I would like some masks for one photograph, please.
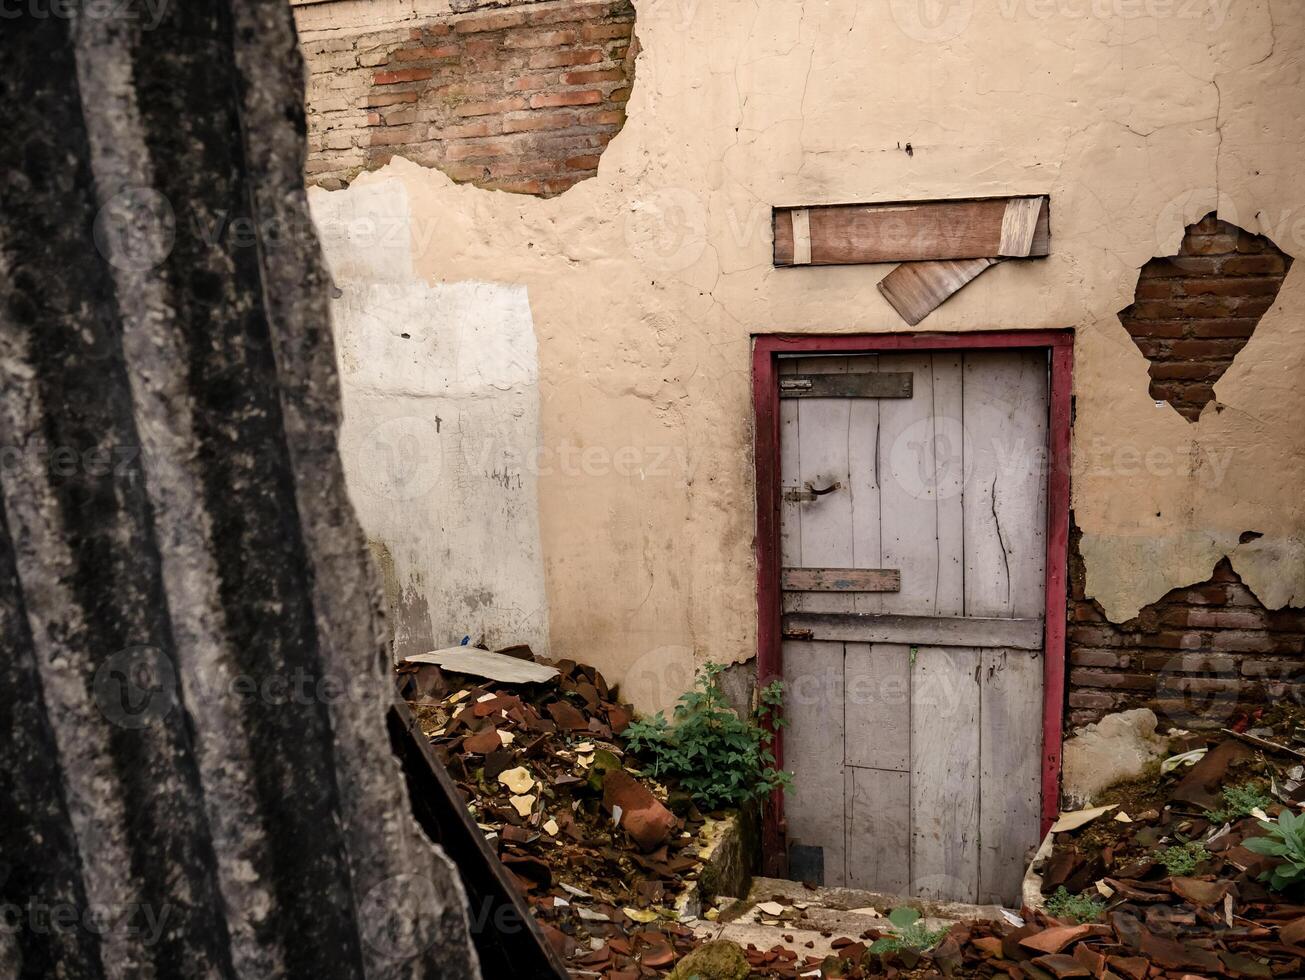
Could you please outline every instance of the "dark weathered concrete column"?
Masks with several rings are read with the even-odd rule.
[[[336,456],[339,402],[327,307],[328,283],[303,196],[302,67],[286,0],[80,0],[72,11],[57,2],[11,5],[0,27],[0,714],[0,977],[477,977],[461,887],[452,865],[416,828],[383,724],[391,689],[376,589]]]

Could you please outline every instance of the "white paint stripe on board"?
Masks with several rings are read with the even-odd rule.
[[[793,265],[811,265],[811,243],[809,209],[802,208],[791,211],[793,242]]]

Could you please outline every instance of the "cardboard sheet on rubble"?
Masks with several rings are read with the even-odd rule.
[[[443,669],[506,683],[541,683],[549,681],[558,676],[558,669],[517,658],[476,648],[459,646],[406,657],[407,662],[436,664]]]

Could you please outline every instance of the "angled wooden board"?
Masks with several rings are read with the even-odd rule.
[[[957,259],[902,263],[878,283],[878,289],[895,311],[910,325],[917,325],[945,301],[988,269],[1001,260],[996,258]]]
[[[776,208],[772,211],[775,266],[862,264],[981,258],[1042,256],[1050,253],[1049,198],[1039,195],[1022,197],[837,205],[802,208]],[[799,247],[795,255],[795,217]]]

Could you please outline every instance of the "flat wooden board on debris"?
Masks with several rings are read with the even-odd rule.
[[[544,683],[558,676],[556,668],[477,648],[459,646],[404,657],[407,662],[435,664],[446,670],[508,683]]]

